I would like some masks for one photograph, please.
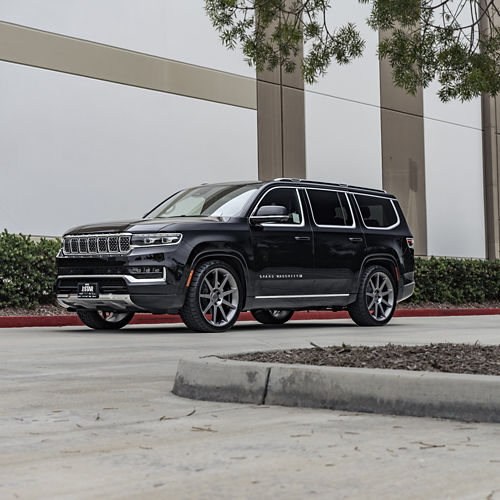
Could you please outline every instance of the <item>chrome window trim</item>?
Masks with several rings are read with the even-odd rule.
[[[354,215],[352,207],[349,198],[346,191],[338,190],[334,189],[309,187],[304,187],[306,194],[311,212],[312,219],[315,226],[325,228],[338,228],[342,229],[349,228],[357,228]],[[314,212],[308,191],[309,189],[313,190],[330,191],[328,192],[343,193],[347,201],[353,222],[353,224],[348,226],[349,225],[323,225],[317,223],[314,216]]]
[[[253,217],[257,210],[262,200],[267,194],[273,190],[278,189],[288,189],[295,190],[301,212],[301,217],[302,219],[301,224],[282,224],[278,223],[276,224],[271,222],[267,223],[263,223],[260,225],[267,227],[305,227],[305,216],[304,211],[300,197],[299,188],[292,186],[273,186],[264,193],[259,199],[249,217]]]
[[[385,231],[393,229],[400,225],[401,221],[398,213],[392,199],[384,196],[370,195],[372,194],[351,193],[354,197],[363,226],[367,229]],[[385,199],[390,201],[397,218],[396,223],[390,226],[386,227],[374,227],[366,225],[356,196],[363,196],[379,198]]]

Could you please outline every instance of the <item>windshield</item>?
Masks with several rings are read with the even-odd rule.
[[[246,203],[258,189],[261,184],[253,184],[236,185],[218,184],[206,185],[184,190],[176,194],[164,202],[147,215],[147,218],[156,218],[179,217],[200,216],[229,217],[238,215]]]

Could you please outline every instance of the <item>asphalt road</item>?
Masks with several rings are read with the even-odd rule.
[[[175,499],[302,498],[467,499],[500,499],[500,425],[305,409],[227,404],[182,399],[170,394],[178,358],[220,353],[308,346],[311,341],[319,345],[451,342],[500,343],[500,316],[399,319],[384,328],[358,328],[347,320],[294,322],[284,327],[268,328],[252,323],[238,324],[232,331],[221,334],[193,334],[179,325],[132,326],[119,332],[97,333],[84,328],[0,329],[0,499],[29,498],[162,498]]]

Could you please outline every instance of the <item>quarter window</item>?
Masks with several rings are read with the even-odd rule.
[[[395,207],[390,199],[364,195],[354,195],[359,206],[364,223],[366,227],[377,228],[387,228],[395,225],[398,221],[398,216],[395,210]]]
[[[331,226],[353,226],[353,221],[352,214],[347,201],[346,194],[333,191],[324,190],[308,189],[307,191],[310,199],[315,223],[318,225]]]
[[[279,188],[275,189],[272,189],[263,197],[254,213],[261,207],[274,205],[279,206],[283,206],[287,209],[289,218],[288,224],[295,224],[299,225],[302,224],[303,218],[302,212],[296,189],[286,188]]]

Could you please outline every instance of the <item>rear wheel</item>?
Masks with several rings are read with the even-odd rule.
[[[229,330],[238,319],[241,308],[242,294],[242,288],[240,280],[235,270],[223,261],[213,260],[200,264],[194,271],[186,297],[184,305],[180,312],[180,316],[187,327],[195,331],[204,332],[215,332]]]
[[[122,328],[130,322],[134,315],[134,313],[105,312],[103,311],[77,311],[77,315],[84,324],[89,327],[97,330],[101,330],[105,329],[109,330]]]
[[[396,306],[396,300],[395,285],[392,277],[388,270],[381,266],[369,266],[363,273],[361,279],[356,301],[348,306],[348,310],[351,317],[355,323],[361,326],[381,326],[386,324],[393,316]]]
[[[287,310],[271,309],[267,310],[263,309],[256,310],[252,310],[251,313],[254,318],[259,322],[263,324],[284,324],[293,316],[294,312],[293,310]]]

